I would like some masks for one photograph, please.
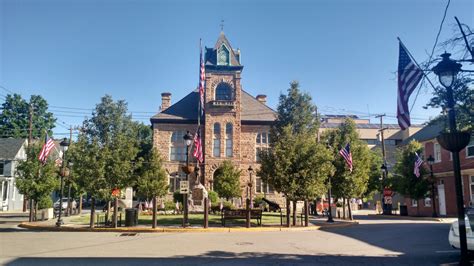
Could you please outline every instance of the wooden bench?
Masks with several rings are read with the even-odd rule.
[[[221,218],[222,226],[225,226],[225,222],[226,220],[239,219],[246,219],[247,210],[243,209],[238,209],[240,210],[223,210],[221,213]],[[256,219],[259,226],[261,226],[262,213],[262,209],[251,209],[250,212],[250,219]]]

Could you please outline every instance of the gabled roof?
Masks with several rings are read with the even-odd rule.
[[[410,141],[415,140],[422,142],[434,139],[438,136],[440,132],[444,130],[445,126],[444,121],[440,121],[429,125],[427,125],[411,136],[402,142],[402,145],[408,144]]]
[[[205,60],[205,64],[207,69],[212,69],[217,67],[222,68],[238,69],[242,69],[240,62],[240,53],[238,50],[234,50],[223,32],[221,32],[219,37],[214,47],[215,48],[210,48],[206,47]],[[230,66],[221,65],[217,65],[217,50],[224,44],[228,51],[229,49],[230,62]]]
[[[0,138],[0,160],[13,160],[18,153],[22,146],[23,145],[25,144],[26,140],[26,139],[5,138]]]
[[[151,123],[197,123],[199,95],[198,90],[192,92],[165,110],[155,115],[151,119]],[[248,93],[242,90],[241,99],[241,119],[242,123],[263,124],[275,121],[276,117],[276,112],[269,107],[257,100]]]

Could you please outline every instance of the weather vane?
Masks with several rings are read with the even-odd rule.
[[[224,27],[224,21],[222,18],[220,26],[221,27],[221,31],[223,31]]]

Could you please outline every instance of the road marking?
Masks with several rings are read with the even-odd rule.
[[[435,253],[458,253],[461,251],[457,250],[446,250],[442,251],[435,251]]]

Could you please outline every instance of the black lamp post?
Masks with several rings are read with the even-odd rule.
[[[382,210],[382,214],[390,214],[392,213],[387,210],[388,208],[387,204],[385,204],[384,189],[384,181],[386,180],[387,176],[387,166],[383,163],[380,169],[382,170],[381,187],[381,201],[380,199]]]
[[[248,186],[249,196],[248,194],[250,201],[250,208],[253,208],[253,177],[252,179],[253,170],[252,166],[249,166],[248,170],[249,174],[249,179]]]
[[[461,69],[462,65],[450,59],[450,53],[445,53],[441,55],[442,59],[432,70],[439,77],[439,81],[446,89],[448,117],[449,121],[449,133],[442,133],[436,138],[441,146],[452,153],[456,193],[456,198],[458,214],[458,219],[461,254],[461,264],[463,265],[468,263],[467,245],[464,206],[459,154],[462,149],[466,147],[469,142],[470,135],[468,133],[458,132],[456,126],[456,120],[455,116],[453,92],[452,85],[454,84],[457,74]]]
[[[192,143],[192,136],[188,130],[187,133],[182,137],[185,141],[186,147],[186,165],[185,169],[186,177],[186,181],[189,182],[189,175],[192,171],[193,172],[189,164],[189,148]],[[189,191],[183,195],[183,200],[184,202],[183,207],[184,211],[183,216],[183,227],[186,227],[190,225],[188,219],[189,210],[188,209],[188,195]]]
[[[65,137],[60,143],[60,148],[62,152],[62,166],[60,172],[60,191],[59,208],[58,219],[55,226],[59,227],[63,224],[62,217],[62,203],[64,184],[64,178],[69,176],[69,171],[66,167],[66,155],[65,155],[70,143],[69,142]]]
[[[433,210],[432,217],[437,217],[437,214],[435,204],[435,184],[436,182],[433,171],[433,165],[435,160],[431,154],[427,159],[430,169],[431,185],[431,198]]]

